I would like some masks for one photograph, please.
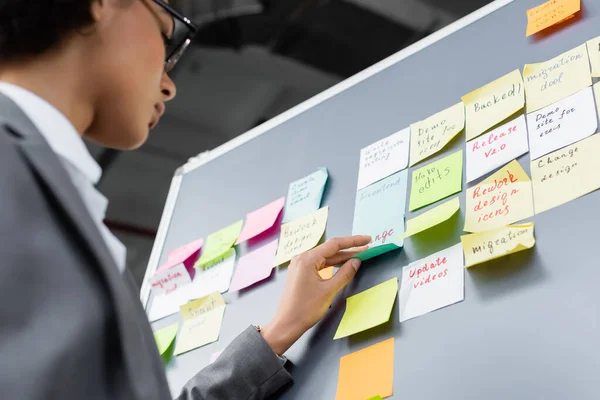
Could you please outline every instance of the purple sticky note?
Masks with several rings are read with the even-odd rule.
[[[253,238],[272,227],[275,223],[283,208],[285,201],[285,197],[281,197],[273,202],[259,209],[247,214],[245,225],[235,244],[239,244],[245,241]]]
[[[195,262],[198,254],[203,245],[203,238],[195,241],[188,244],[172,250],[168,252],[168,257],[167,261],[156,270],[155,274],[160,273],[177,265],[183,263],[187,268],[191,267],[187,264],[193,264]]]
[[[273,264],[279,240],[275,240],[241,257],[239,260],[237,269],[230,285],[229,292],[237,291],[243,289],[269,277],[273,268]]]

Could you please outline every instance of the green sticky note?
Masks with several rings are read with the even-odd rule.
[[[242,231],[243,220],[241,220],[208,236],[200,257],[195,264],[195,267],[204,266],[225,254],[234,244]]]
[[[383,400],[381,396],[377,395],[377,396],[372,397],[367,400]]]
[[[460,209],[459,197],[456,197],[407,221],[406,226],[406,231],[403,236],[404,238],[417,234],[433,227],[449,219]]]
[[[347,297],[346,309],[335,335],[334,340],[352,335],[379,325],[389,321],[394,303],[398,290],[398,278],[393,278],[389,280],[348,298]]]
[[[160,355],[162,356],[169,348],[172,344],[178,330],[179,325],[177,322],[173,324],[154,332],[154,336],[157,346]]]
[[[382,254],[402,248],[402,244],[391,243],[386,244],[370,248],[364,251],[357,254],[352,258],[360,259],[361,261],[365,261],[372,258],[376,257]]]
[[[414,170],[412,174],[412,181],[409,210],[413,211],[456,193],[462,191],[462,172],[463,160],[462,149],[446,157],[426,165],[424,167]]]

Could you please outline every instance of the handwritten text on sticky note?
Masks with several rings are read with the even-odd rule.
[[[410,132],[408,127],[374,143],[362,149],[360,153],[360,160],[357,191],[396,172],[406,168],[408,165]]]
[[[192,301],[180,307],[183,323],[178,337],[174,354],[177,355],[218,340],[225,309],[225,303],[223,298],[220,293],[214,293],[200,299]]]
[[[183,264],[179,264],[171,268],[163,270],[153,275],[150,279],[152,290],[155,295],[162,294],[169,294],[191,283],[191,278],[189,273]]]
[[[319,168],[316,172],[290,183],[286,200],[285,211],[283,222],[288,222],[311,213],[319,209],[321,204],[323,194],[328,178],[328,172],[326,168]]]
[[[461,191],[462,187],[462,150],[461,150],[450,155],[424,166],[412,172],[412,181],[409,210],[412,211],[437,201],[453,194]]]
[[[411,135],[410,144],[410,165],[412,166],[443,149],[458,133],[464,129],[465,117],[464,107],[463,103],[459,103],[451,107],[410,126]]]
[[[469,267],[494,259],[518,252],[533,247],[535,243],[534,232],[534,222],[518,225],[509,225],[495,230],[460,236],[465,257],[465,266]]]
[[[465,106],[466,120],[466,140],[471,140],[496,125],[523,108],[525,103],[525,94],[521,74],[519,70],[514,71],[463,96],[462,100]]]
[[[315,212],[282,225],[281,230],[277,253],[274,266],[280,265],[288,261],[293,257],[315,247],[319,242],[325,231],[328,214],[328,207],[323,207]]]
[[[563,21],[580,10],[581,4],[581,0],[550,0],[542,4],[527,11],[528,22],[526,32],[527,37]]]

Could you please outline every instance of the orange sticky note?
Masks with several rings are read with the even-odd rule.
[[[581,6],[581,0],[550,0],[534,8],[527,10],[527,15],[528,21],[526,33],[527,37],[543,30],[551,26],[564,21],[580,10]]]
[[[326,280],[330,279],[333,275],[334,269],[334,267],[328,267],[319,271],[319,274],[322,279]]]
[[[340,358],[340,369],[336,396],[336,400],[362,400],[369,399],[378,395],[382,398],[390,397],[393,393],[393,373],[394,351],[394,337]]]

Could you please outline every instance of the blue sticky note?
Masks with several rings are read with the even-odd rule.
[[[283,223],[289,222],[316,211],[320,208],[323,194],[328,177],[328,172],[326,168],[319,168],[317,171],[305,177],[291,183],[288,190],[288,194],[286,198],[285,212],[284,216]]]
[[[406,203],[408,170],[404,169],[357,192],[355,206],[353,229],[353,235],[369,235],[373,238],[368,250],[357,255],[357,259],[365,260],[396,249],[403,246],[403,240],[402,235],[405,229],[405,220],[404,222]]]

